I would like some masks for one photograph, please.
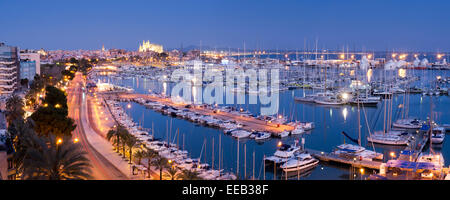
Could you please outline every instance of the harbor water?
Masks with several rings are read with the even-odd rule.
[[[257,142],[251,139],[236,139],[224,134],[223,130],[199,125],[184,119],[176,118],[154,111],[136,103],[122,102],[123,107],[132,118],[143,127],[150,129],[154,127],[154,134],[156,138],[178,144],[180,148],[187,150],[192,158],[200,158],[201,162],[205,162],[215,169],[219,168],[237,174],[240,179],[259,179],[286,179],[280,170],[274,171],[274,167],[264,167],[263,156],[270,156],[276,151],[279,141],[289,144],[304,137],[306,148],[327,152],[331,151],[339,144],[352,142],[342,134],[343,131],[354,138],[358,138],[358,110],[356,106],[347,105],[339,106],[324,106],[308,103],[295,102],[293,97],[300,97],[317,91],[310,89],[293,89],[279,92],[279,114],[291,120],[315,123],[315,128],[301,135],[291,136],[282,139],[272,138],[263,142]],[[430,101],[432,101],[433,119],[439,124],[450,124],[450,96],[424,96],[420,94],[408,94],[409,104],[403,106],[405,94],[398,94],[393,96],[392,116],[393,122],[405,114],[404,108],[408,108],[408,116],[426,120],[430,113]],[[390,153],[394,151],[397,156],[406,146],[399,146],[373,145],[366,141],[370,131],[382,131],[384,122],[384,105],[388,100],[379,102],[377,107],[361,107],[360,112],[361,138],[362,145],[367,148],[384,154],[384,161],[390,160]],[[152,92],[170,94],[173,83],[161,82],[143,77],[121,77],[105,75],[97,77],[103,82],[108,82],[118,85],[132,88],[138,93],[147,93]],[[317,167],[301,175],[300,179],[314,180],[333,179],[348,179],[355,177],[350,172],[350,167],[321,161]],[[425,70],[408,70],[407,75],[420,77],[420,80],[408,85],[425,87],[438,76],[446,77],[450,76],[449,71]],[[445,166],[450,165],[450,144],[447,140],[442,145],[432,145],[433,151],[442,152],[445,159]],[[254,114],[259,114],[261,104],[248,104],[249,94],[245,94],[246,103],[242,105],[235,104],[231,106],[249,111]],[[385,74],[382,70],[375,70],[374,78],[382,79]],[[298,179],[294,175],[291,179]],[[424,150],[429,152],[429,147]],[[367,170],[369,174],[374,172]]]

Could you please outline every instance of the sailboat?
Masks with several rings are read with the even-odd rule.
[[[348,138],[355,143],[359,144],[358,145],[348,144],[345,143],[337,146],[335,150],[330,154],[333,154],[337,155],[340,157],[350,157],[356,159],[368,161],[376,161],[381,160],[383,159],[383,155],[382,153],[378,153],[374,151],[368,150],[365,148],[361,146],[361,136],[360,115],[360,109],[359,102],[357,102],[358,112],[358,125],[357,123],[358,129],[358,139],[351,138],[347,133],[343,132],[341,133],[344,135]]]
[[[408,96],[410,92],[408,91],[404,94],[403,101],[404,101],[403,104],[404,105],[402,111],[402,118],[397,120],[397,121],[392,124],[394,128],[411,129],[420,129],[424,123],[424,121],[418,119],[413,117],[408,117],[409,100],[409,96]]]
[[[424,122],[418,119],[414,118],[407,118],[405,119],[399,119],[395,122],[393,123],[393,127],[407,129],[420,129],[422,126]]]
[[[373,134],[372,134],[368,137],[367,138],[368,142],[387,145],[406,145],[410,142],[411,136],[406,132],[398,131],[394,131],[390,129],[391,120],[392,116],[392,109],[393,99],[392,97],[388,97],[385,101],[384,106],[384,117],[383,130],[381,131],[377,131]]]

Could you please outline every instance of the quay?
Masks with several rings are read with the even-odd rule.
[[[404,153],[399,155],[399,160],[411,161],[413,162],[417,161],[418,157],[419,157],[421,152],[423,152],[424,147],[428,144],[429,140],[429,136],[423,132],[418,132],[420,133],[417,133],[415,140],[420,140],[418,142],[416,145],[409,145],[402,151],[406,153]],[[408,152],[410,152],[413,154],[408,154]],[[417,142],[418,141],[416,141],[413,143]]]
[[[270,132],[271,133],[278,134],[284,131],[290,131],[295,130],[293,126],[283,124],[269,123],[263,120],[252,117],[248,117],[231,113],[225,112],[216,112],[211,109],[193,105],[192,107],[186,108],[186,104],[177,103],[173,102],[170,98],[164,98],[151,95],[147,94],[125,93],[116,93],[117,97],[121,99],[125,99],[130,100],[142,98],[142,99],[160,103],[167,106],[171,106],[175,108],[183,110],[184,109],[204,115],[212,116],[220,120],[229,121],[235,121],[235,122],[243,125],[241,129],[253,132],[254,131]]]
[[[335,154],[310,149],[306,149],[306,153],[307,152],[321,161],[332,162],[340,163],[350,165],[353,167],[358,168],[365,168],[379,170],[382,163],[381,161],[375,161],[359,160],[355,158],[348,158],[339,156]]]

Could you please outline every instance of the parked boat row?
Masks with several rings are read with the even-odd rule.
[[[180,150],[176,144],[170,142],[164,141],[155,140],[153,132],[151,136],[148,132],[142,130],[126,113],[118,101],[112,100],[106,100],[106,102],[109,106],[112,114],[118,123],[123,126],[134,136],[143,144],[148,148],[158,152],[159,155],[173,162],[172,165],[181,170],[188,170],[197,172],[201,178],[208,180],[234,180],[237,178],[234,174],[227,172],[227,173],[222,170],[214,170],[210,168],[209,164],[200,162],[200,158],[194,159],[188,157],[188,151],[184,150]]]
[[[248,118],[254,118],[268,124],[285,124],[294,128],[290,131],[284,131],[280,133],[272,132],[259,131],[244,129],[244,125],[235,120],[222,120],[216,117],[199,113],[192,109],[192,105],[185,105],[183,108],[166,105],[160,102],[152,101],[141,98],[137,98],[132,100],[146,107],[170,116],[177,117],[188,120],[192,122],[212,127],[223,129],[225,134],[229,134],[233,137],[239,139],[247,138],[254,139],[261,142],[272,137],[286,137],[290,135],[297,135],[302,134],[314,128],[314,123],[310,122],[286,122],[283,117],[269,116],[255,116],[249,112],[242,109],[238,109],[228,106],[213,106],[205,104],[196,106],[204,109],[208,109],[217,114],[224,112],[233,114],[237,116]],[[119,101],[129,101],[126,99],[119,99]]]

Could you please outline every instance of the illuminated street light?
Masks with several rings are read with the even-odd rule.
[[[78,137],[77,139],[76,137],[73,142],[76,143],[80,142],[79,141]]]
[[[57,139],[56,145],[57,144],[58,145],[62,143],[62,139],[61,138]]]
[[[393,158],[397,157],[396,156],[394,152],[390,152],[390,156]]]

